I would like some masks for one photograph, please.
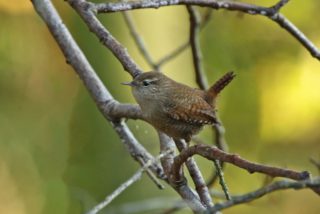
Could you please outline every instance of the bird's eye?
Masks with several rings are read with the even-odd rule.
[[[143,86],[149,86],[150,85],[150,81],[146,80],[145,80],[142,82]]]

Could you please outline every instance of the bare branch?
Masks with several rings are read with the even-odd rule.
[[[213,203],[210,194],[209,190],[204,180],[199,168],[193,158],[188,158],[190,159],[186,160],[186,165],[191,177],[193,181],[197,192],[201,200],[205,207],[209,207],[213,206]],[[177,147],[180,152],[188,148],[188,146],[186,142],[182,140],[175,140],[176,145]],[[181,180],[180,175],[179,173],[179,177],[174,177],[173,175],[173,179],[177,181]]]
[[[224,174],[219,160],[213,160],[214,164],[215,164],[216,172],[216,173],[219,178],[219,182],[221,186],[227,200],[231,200],[231,198],[228,187],[226,183],[224,178]]]
[[[255,191],[239,196],[234,196],[233,195],[232,200],[216,204],[211,210],[210,208],[210,213],[214,213],[217,211],[231,207],[240,204],[247,203],[251,201],[255,200],[269,193],[271,193],[278,190],[293,189],[298,190],[298,189],[309,188],[319,188],[320,186],[320,177],[316,177],[316,178],[308,180],[298,181],[278,181],[261,188]]]
[[[174,159],[174,154],[173,152],[175,148],[175,144],[174,144],[173,140],[166,135],[160,132],[158,132],[160,141],[160,151],[162,152],[167,151],[171,151],[171,153],[167,153],[167,155],[162,158],[161,161],[164,171],[166,174],[168,178],[168,182],[176,191],[188,205],[195,213],[201,213],[207,209],[201,204],[199,197],[195,194],[187,184],[187,182],[183,174],[182,170],[178,172],[180,176],[179,179],[181,180],[177,180],[172,177],[171,170]]]
[[[213,125],[213,127],[212,128],[215,133],[215,137],[214,141],[217,148],[225,152],[228,152],[228,146],[225,140],[224,133],[225,133],[225,129],[220,119],[218,117],[218,123]],[[212,186],[219,177],[219,171],[216,170],[209,180],[207,182],[207,186]],[[224,166],[224,162],[222,162],[220,161],[221,170],[223,171]]]
[[[196,145],[187,148],[180,153],[175,159],[172,168],[172,173],[179,179],[179,175],[178,173],[181,168],[183,163],[185,162],[191,157],[196,154],[197,154],[210,160],[218,160],[230,163],[246,170],[250,173],[259,172],[274,177],[282,177],[289,178],[295,180],[303,180],[309,178],[310,176],[309,172],[305,171],[301,172],[297,172],[292,170],[269,166],[250,162],[242,158],[238,155],[233,154],[229,154],[215,147],[210,146],[206,145]]]
[[[187,8],[189,14],[190,20],[190,35],[189,40],[191,47],[193,60],[194,68],[196,76],[196,81],[198,85],[201,89],[206,90],[208,87],[207,79],[206,78],[205,73],[202,66],[201,61],[202,56],[200,48],[199,40],[198,36],[199,36],[200,27],[201,19],[200,21],[200,16],[197,10],[192,6],[188,5]]]
[[[80,77],[95,103],[106,119],[110,120],[114,116],[107,114],[113,112],[117,115],[121,115],[115,110],[111,110],[106,107],[105,104],[112,103],[114,109],[119,105],[113,98],[93,69],[65,26],[52,4],[50,0],[33,0],[32,2],[36,11],[47,25],[48,29],[49,29],[64,55],[67,61],[73,68]],[[135,138],[127,126],[121,120],[116,122],[112,122],[113,128],[114,128],[132,156],[137,160],[137,157],[142,157],[146,163],[154,158],[153,157]],[[162,168],[159,164],[151,165],[151,168],[158,177],[163,178],[164,174]]]
[[[284,16],[281,14],[276,14],[273,16],[268,17],[278,24],[284,29],[287,31],[303,45],[310,53],[313,57],[318,59],[319,61],[320,59],[320,52],[318,48],[302,33],[299,29]]]
[[[275,4],[272,8],[278,12],[279,12],[282,7],[286,5],[289,1],[290,0],[281,0],[276,4]]]
[[[188,40],[187,42],[178,47],[169,54],[165,56],[156,63],[157,67],[161,67],[162,66],[166,63],[170,61],[176,57],[189,47],[190,44]]]
[[[102,210],[104,208],[109,204],[125,190],[130,186],[141,178],[143,171],[144,173],[145,168],[141,168],[130,178],[124,183],[119,186],[115,191],[108,196],[100,203],[94,207],[94,208],[87,212],[87,214],[95,214]]]
[[[313,158],[310,158],[310,162],[316,167],[319,172],[320,172],[320,161]]]
[[[160,182],[154,174],[149,168],[146,168],[145,170],[147,174],[151,180],[151,181],[155,183],[155,184],[159,189],[163,189],[165,188]],[[144,158],[138,157],[138,160],[143,167],[146,164],[143,159]]]
[[[124,3],[103,3],[95,4],[94,8],[95,8],[98,13],[108,13],[113,12],[130,10],[148,8],[156,8],[173,5],[195,5],[205,7],[209,7],[215,9],[223,9],[233,11],[238,11],[252,15],[260,15],[268,17],[277,23],[292,35],[310,52],[312,56],[320,60],[320,51],[301,31],[281,14],[277,11],[287,2],[282,0],[275,5],[271,7],[264,7],[246,3],[240,2],[229,1],[207,0],[175,0],[177,1],[166,0],[152,1],[142,0],[140,1],[136,1]]]
[[[119,186],[116,190],[109,195],[101,202],[89,211],[88,210],[87,214],[95,214],[102,210],[104,208],[109,204],[125,190],[134,183],[140,179],[144,171],[148,170],[148,168],[156,162],[158,162],[163,155],[166,155],[164,154],[160,154],[157,158],[152,161],[150,161],[147,163],[141,168],[130,178],[125,182]]]
[[[68,0],[69,4],[75,9],[82,18],[92,32],[95,33],[103,45],[104,45],[116,56],[123,66],[124,69],[134,77],[143,72],[136,63],[132,59],[125,48],[114,38],[111,34],[101,23],[97,18],[94,13],[95,8],[92,3],[88,3],[87,1],[83,0]]]
[[[261,11],[265,11],[267,13],[264,15],[273,15],[275,12],[273,8],[268,8],[246,3],[231,1],[207,0],[177,0],[173,1],[167,0],[161,0],[155,1],[142,0],[138,1],[134,1],[123,3],[124,2],[110,3],[99,3],[95,4],[95,8],[98,13],[109,13],[130,10],[141,9],[152,8],[157,9],[161,7],[176,5],[194,5],[213,8],[214,9],[224,9],[234,11],[234,10],[239,11],[246,13],[253,14],[257,14]]]
[[[174,50],[172,52],[165,56],[156,63],[157,66],[159,67],[172,60],[180,54],[189,47],[190,44],[189,41],[188,41],[183,44],[179,46]],[[210,19],[211,18],[212,10],[213,9],[209,8],[203,18],[200,27],[200,31],[206,26]]]
[[[129,12],[125,11],[122,14],[129,29],[130,33],[132,36],[140,52],[148,64],[154,69],[156,68],[156,65],[145,45],[145,44],[142,38],[137,31],[131,16]]]
[[[104,115],[106,115],[112,120],[118,120],[122,118],[133,119],[137,119],[144,120],[144,117],[142,112],[139,106],[138,105],[128,104],[122,104],[117,101],[113,99],[111,99],[104,102],[99,103],[100,108]]]

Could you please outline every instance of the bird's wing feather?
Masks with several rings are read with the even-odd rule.
[[[217,119],[216,118],[214,109],[200,96],[183,97],[178,94],[176,95],[172,95],[174,99],[178,101],[179,105],[170,105],[166,106],[165,110],[169,117],[170,117],[175,120],[180,121],[181,121],[192,124],[198,124],[200,125],[217,123]]]

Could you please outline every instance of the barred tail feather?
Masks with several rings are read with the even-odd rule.
[[[207,92],[207,102],[211,104],[218,94],[231,82],[236,75],[235,76],[234,72],[231,71],[227,73],[217,81],[214,84],[214,85],[209,88]]]

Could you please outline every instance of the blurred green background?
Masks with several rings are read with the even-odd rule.
[[[134,173],[139,167],[132,159],[111,127],[98,111],[78,77],[65,60],[45,25],[35,12],[30,1],[15,0],[11,1],[0,0],[0,213],[13,214],[31,214],[82,213],[100,201]],[[227,130],[226,137],[231,151],[253,161],[300,170],[310,170],[314,176],[319,174],[309,161],[310,156],[320,160],[320,64],[291,36],[277,25],[264,17],[244,15],[236,12],[214,11],[212,19],[201,35],[204,67],[211,83],[226,71],[233,70],[237,73],[237,78],[222,94],[219,101],[219,112]],[[131,78],[109,51],[102,46],[67,3],[56,0],[54,3],[74,37],[95,69],[115,98],[123,102],[134,102],[129,89],[118,84]],[[132,13],[137,26],[154,58],[159,59],[188,39],[188,14],[183,6],[150,10],[140,10]],[[234,207],[223,212],[228,214],[237,213],[319,213],[320,208],[319,197],[309,190],[297,191],[289,190],[277,192],[251,203]],[[170,188],[159,191],[147,177],[143,176],[142,180],[135,184],[112,203],[105,213],[128,213],[123,205],[129,205],[129,209],[160,205],[170,205],[177,196]],[[320,1],[291,1],[283,10],[284,14],[304,32],[319,48],[320,44],[319,11]],[[124,44],[137,63],[146,70],[150,69],[139,54],[120,13],[98,16],[117,39]],[[232,194],[244,193],[262,186],[266,180],[265,175],[251,174],[229,165],[224,174]],[[195,86],[190,49],[163,67],[164,72],[175,80]],[[142,144],[155,155],[160,152],[155,131],[150,126],[138,121],[128,121],[130,126]],[[209,177],[213,169],[212,164],[202,159],[198,159],[205,176]],[[209,143],[213,138],[207,128],[199,136]],[[261,1],[247,1],[268,7],[276,1]],[[186,208],[179,213],[190,213]],[[143,213],[159,213],[154,210]]]

